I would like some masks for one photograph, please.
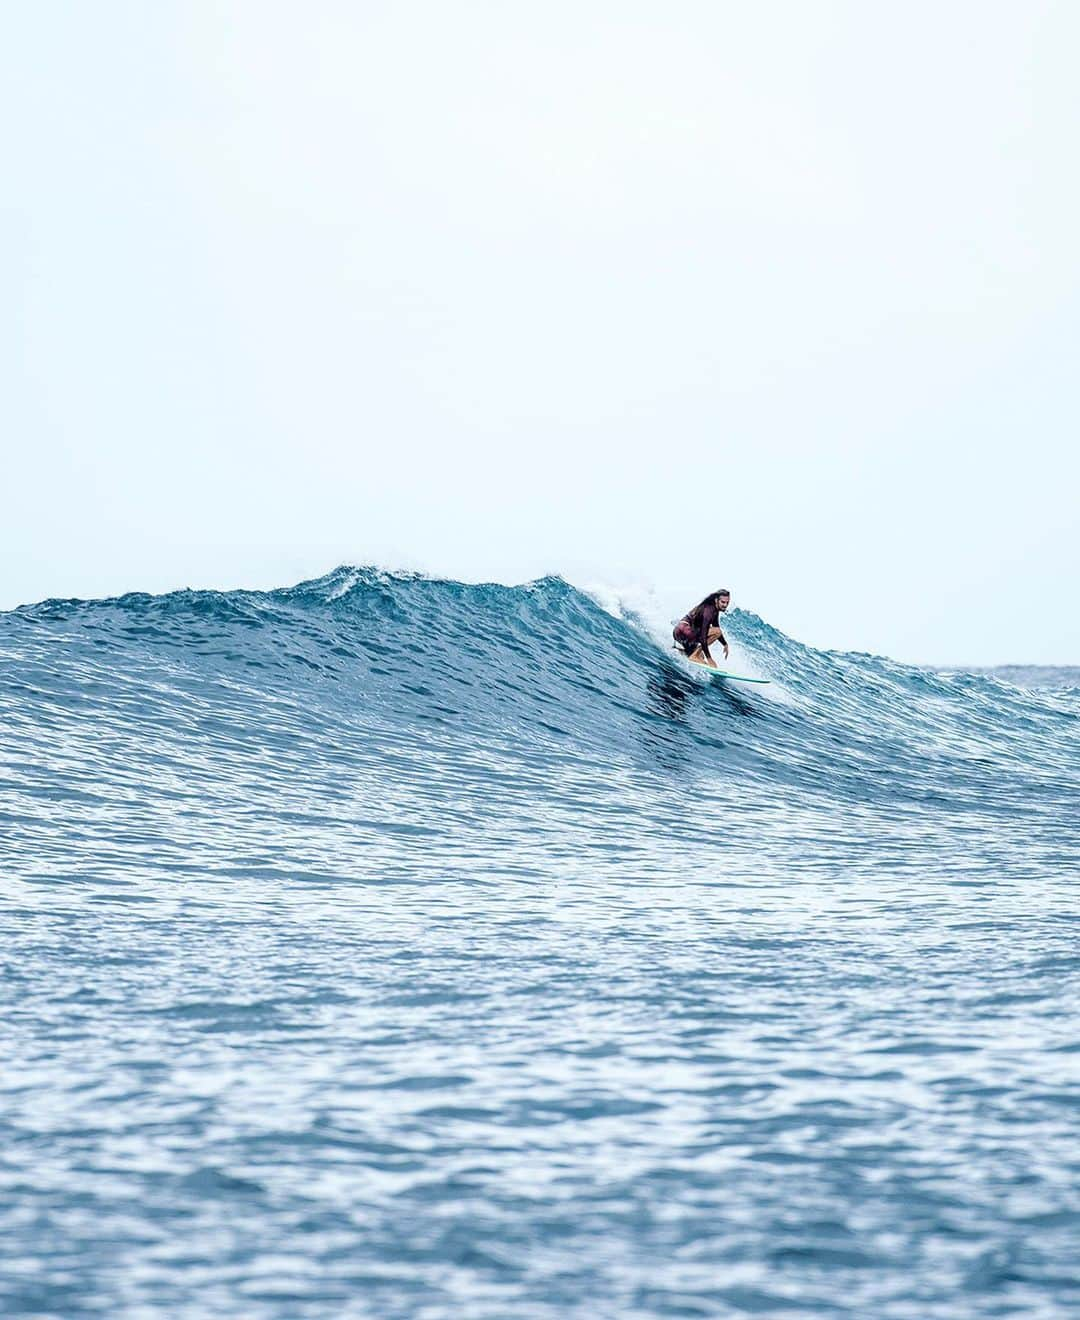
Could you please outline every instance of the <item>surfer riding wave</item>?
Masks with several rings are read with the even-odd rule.
[[[711,593],[683,617],[674,627],[673,636],[675,643],[691,661],[707,664],[710,668],[717,668],[710,651],[710,645],[718,641],[722,644],[725,661],[729,655],[729,647],[725,636],[719,625],[720,615],[726,611],[730,605],[731,593],[726,589],[720,589]]]

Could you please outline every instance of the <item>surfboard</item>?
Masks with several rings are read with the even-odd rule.
[[[718,679],[722,678],[733,681],[760,684],[769,684],[771,680],[734,673],[720,669],[714,669],[705,664],[695,661],[688,661],[691,666],[702,671],[711,678]]]

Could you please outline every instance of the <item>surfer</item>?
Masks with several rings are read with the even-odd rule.
[[[722,630],[719,626],[719,616],[729,608],[731,595],[727,589],[721,589],[711,593],[680,620],[673,630],[674,641],[690,660],[700,663],[702,659],[710,668],[717,668],[709,649],[710,645],[718,641],[722,644],[725,661],[729,655],[729,646]]]

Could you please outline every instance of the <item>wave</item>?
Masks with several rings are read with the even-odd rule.
[[[1025,689],[986,672],[936,672],[870,655],[816,650],[791,639],[748,610],[731,611],[728,630],[744,661],[772,680],[775,688],[750,690],[705,682],[657,640],[657,624],[551,576],[525,585],[470,584],[346,565],[318,579],[268,592],[182,591],[160,596],[134,594],[99,601],[51,600],[0,615],[10,684],[58,694],[67,686],[97,700],[104,720],[109,699],[140,701],[152,726],[154,701],[173,684],[190,693],[201,685],[239,684],[250,699],[303,698],[310,708],[416,738],[436,731],[459,740],[498,736],[526,760],[530,746],[558,744],[587,759],[700,774],[846,803],[943,803],[956,807],[994,800],[1002,810],[1030,811],[1032,795],[1076,775],[1080,688]]]

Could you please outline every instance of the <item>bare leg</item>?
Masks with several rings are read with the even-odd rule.
[[[703,649],[699,646],[687,657],[690,661],[701,664],[708,664],[705,658]],[[710,647],[720,639],[721,635],[721,629],[717,627],[713,627],[709,629],[708,638],[708,643]]]

